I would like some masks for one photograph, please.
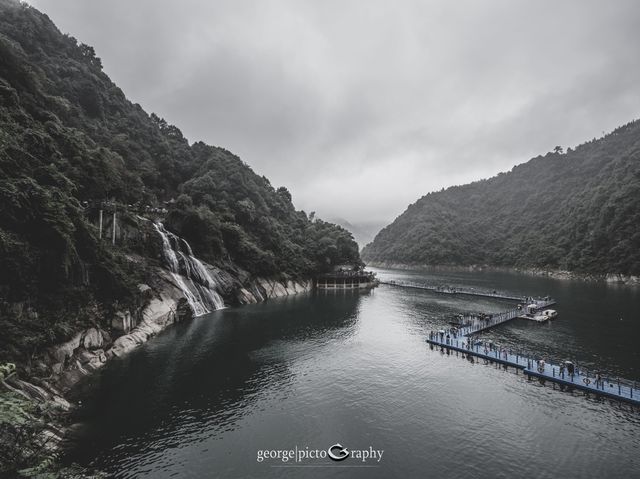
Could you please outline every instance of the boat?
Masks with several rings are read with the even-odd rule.
[[[539,314],[534,315],[532,319],[539,322],[544,322],[548,320],[555,319],[557,316],[557,311],[550,309],[543,311]]]

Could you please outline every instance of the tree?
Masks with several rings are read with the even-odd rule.
[[[286,203],[291,203],[292,199],[291,193],[290,193],[286,187],[282,186],[276,190],[278,195],[285,199]]]
[[[100,69],[101,71],[102,67],[101,58],[97,57],[95,51],[93,47],[82,43],[79,46],[80,52],[83,58],[85,58],[92,65]]]

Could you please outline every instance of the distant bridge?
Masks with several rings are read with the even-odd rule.
[[[536,301],[532,297],[520,296],[516,296],[512,294],[502,292],[477,290],[473,288],[464,287],[442,286],[436,286],[413,282],[389,280],[390,281],[380,281],[380,284],[408,288],[421,289],[443,294],[451,294],[476,296],[508,300],[521,302]],[[555,304],[549,297],[538,300],[540,301],[551,301],[548,305]]]

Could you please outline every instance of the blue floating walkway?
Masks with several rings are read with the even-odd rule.
[[[519,308],[499,313],[486,315],[482,318],[474,315],[463,316],[461,327],[442,330],[442,334],[435,332],[430,333],[426,341],[432,345],[462,353],[522,370],[526,376],[538,378],[541,382],[549,381],[571,389],[577,389],[590,393],[640,406],[640,391],[634,383],[619,378],[613,379],[606,377],[597,378],[594,374],[576,367],[571,375],[558,365],[545,363],[529,356],[473,340],[472,335],[503,324],[515,318],[540,320]],[[539,299],[495,291],[489,292],[471,288],[444,286],[435,286],[419,283],[403,281],[381,281],[381,284],[392,286],[425,290],[440,294],[467,295],[524,302],[527,308],[535,305],[534,309],[539,311],[556,303],[551,297]]]
[[[598,381],[587,371],[576,368],[573,375],[561,370],[559,365],[545,363],[529,356],[522,355],[507,349],[499,348],[492,344],[474,341],[473,335],[479,332],[505,323],[522,315],[518,309],[494,315],[490,320],[483,320],[474,317],[472,322],[460,328],[451,328],[437,332],[431,332],[426,341],[431,344],[439,347],[457,351],[488,361],[497,363],[523,370],[524,374],[530,377],[535,377],[542,381],[549,381],[563,386],[630,403],[640,406],[640,391],[630,382],[618,379],[602,378]],[[553,300],[538,302],[541,308],[553,304]]]

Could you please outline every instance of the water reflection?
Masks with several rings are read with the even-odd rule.
[[[640,336],[640,288],[610,284],[564,280],[493,271],[465,272],[377,270],[380,277],[391,279],[413,281],[433,284],[446,284],[454,286],[468,286],[491,291],[496,289],[521,295],[542,296],[551,295],[559,302],[554,307],[559,313],[559,319],[542,325],[524,320],[513,320],[508,326],[492,329],[482,334],[484,338],[514,349],[520,349],[558,361],[569,359],[576,361],[591,370],[600,369],[611,374],[640,382],[640,347],[637,340]],[[441,295],[416,290],[411,292],[403,291],[397,294],[407,298],[415,295],[414,307],[423,309],[419,302],[429,302],[428,310],[435,315],[433,324],[438,327],[448,323],[442,319],[451,318],[455,313],[471,311],[495,312],[509,308],[514,304],[470,297]]]
[[[356,332],[360,298],[367,294],[352,291],[328,297],[323,293],[276,299],[262,304],[218,311],[186,323],[176,325],[129,355],[115,362],[82,384],[75,395],[85,403],[76,418],[88,424],[82,440],[69,458],[82,461],[94,456],[103,467],[112,464],[136,464],[136,471],[141,462],[157,462],[156,453],[185,444],[204,441],[234,430],[236,422],[257,403],[273,395],[285,401],[296,372],[291,369],[291,358],[299,360],[323,353],[322,349],[332,340],[346,340]]]
[[[83,414],[90,428],[74,456],[122,477],[328,477],[555,477],[572,478],[631,477],[637,473],[640,417],[631,407],[531,383],[521,374],[429,350],[425,340],[426,332],[445,324],[457,313],[468,311],[502,311],[504,303],[474,297],[456,297],[383,286],[366,295],[357,293],[305,295],[248,307],[225,310],[172,328],[95,378]],[[638,368],[636,340],[640,335],[637,313],[640,309],[637,295],[632,290],[501,274],[415,274],[417,279],[558,297],[560,318],[549,325],[516,321],[492,331],[495,341],[508,341],[559,356],[572,355],[583,361],[600,357],[632,379]],[[380,468],[337,470],[332,469],[288,470],[256,462],[256,450],[296,446],[326,447],[339,442],[353,448],[373,447],[386,450]],[[626,313],[619,326],[607,311],[618,308]],[[406,272],[384,272],[401,280]],[[627,312],[637,315],[627,323]]]

